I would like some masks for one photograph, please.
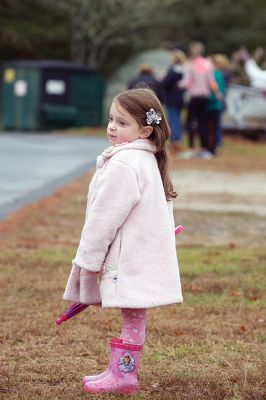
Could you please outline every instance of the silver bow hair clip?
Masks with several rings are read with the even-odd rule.
[[[147,112],[146,113],[146,117],[147,115],[146,121],[148,125],[155,125],[155,124],[159,125],[162,118],[160,114],[153,109],[151,109]]]

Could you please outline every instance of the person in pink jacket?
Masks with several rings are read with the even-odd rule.
[[[94,393],[106,392],[121,393],[136,393],[138,389],[137,371],[140,353],[145,340],[145,312],[147,308],[179,303],[183,301],[176,253],[172,199],[176,197],[168,172],[166,148],[166,142],[169,137],[169,128],[161,103],[150,89],[132,89],[121,93],[113,99],[110,110],[107,135],[111,145],[97,158],[97,169],[90,184],[87,204],[86,217],[79,244],[64,294],[64,299],[91,305],[100,305],[105,308],[112,307],[121,309],[123,324],[120,338],[113,338],[109,341],[111,349],[109,367],[99,375],[88,375],[83,378],[84,387],[87,392]]]
[[[185,88],[189,97],[187,117],[187,127],[189,143],[189,148],[194,148],[195,124],[200,137],[200,145],[202,149],[208,150],[207,119],[207,112],[208,98],[211,93],[218,95],[218,88],[215,80],[213,77],[213,68],[211,62],[203,55],[205,51],[204,45],[200,42],[196,41],[189,45],[190,60],[186,65],[184,71],[184,77],[178,86]]]

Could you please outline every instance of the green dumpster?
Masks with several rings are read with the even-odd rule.
[[[57,128],[87,126],[98,126],[102,125],[103,108],[104,82],[101,76],[97,72],[70,62],[52,61],[13,61],[4,63],[1,70],[0,115],[0,125],[2,129],[9,130],[47,130]]]

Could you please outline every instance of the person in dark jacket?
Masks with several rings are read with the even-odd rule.
[[[182,128],[180,115],[182,109],[184,105],[184,89],[178,87],[178,83],[183,77],[183,64],[185,63],[186,59],[185,53],[181,50],[175,50],[172,55],[172,63],[165,76],[161,82],[164,90],[165,103],[168,115],[168,119],[171,131],[171,136],[170,138],[172,151],[175,152],[180,150],[180,142],[182,138]]]
[[[139,72],[137,76],[130,80],[128,84],[128,89],[141,88],[148,88],[154,91],[157,96],[162,103],[163,99],[163,92],[161,83],[155,78],[154,73],[152,67],[148,64],[141,64],[139,68]]]

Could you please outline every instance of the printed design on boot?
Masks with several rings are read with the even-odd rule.
[[[123,355],[119,360],[119,370],[126,373],[131,372],[134,368],[135,361],[131,354],[128,352],[127,352],[123,354]]]

